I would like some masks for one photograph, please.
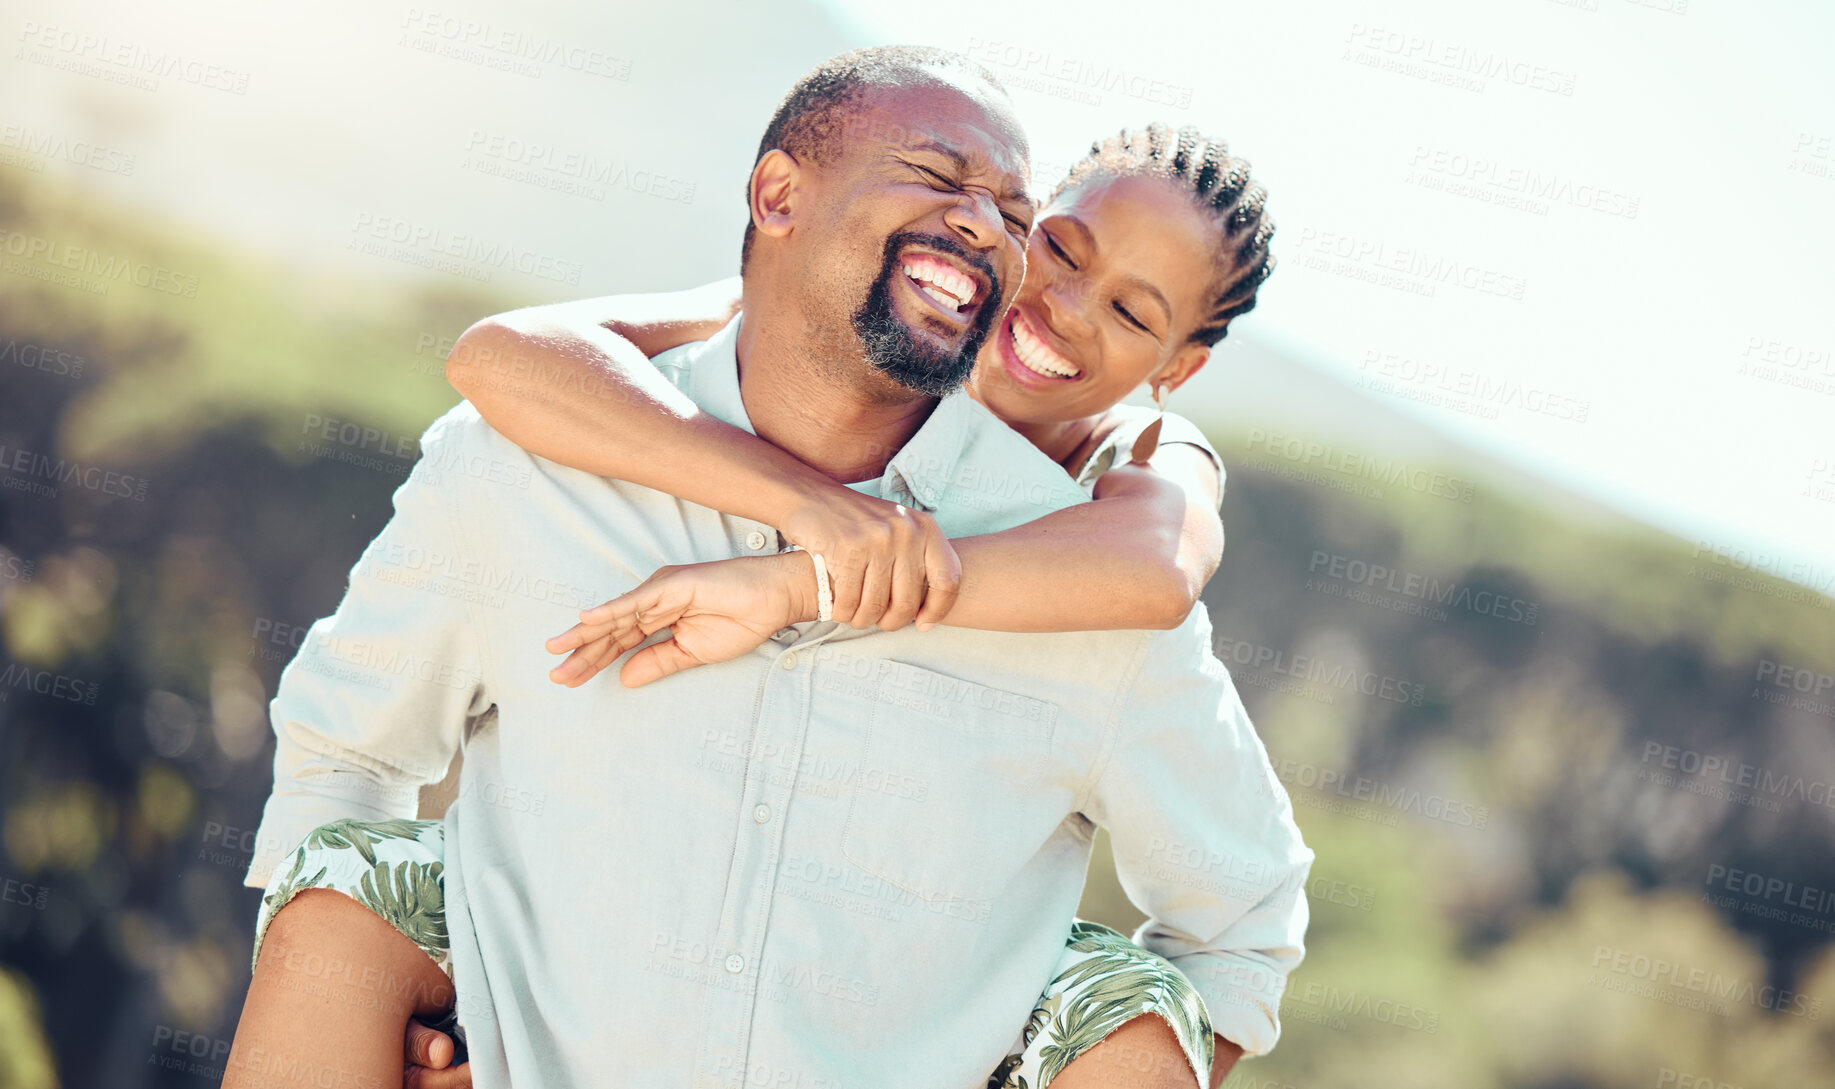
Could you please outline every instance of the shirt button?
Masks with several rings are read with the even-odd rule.
[[[724,965],[726,969],[729,973],[737,974],[742,972],[744,968],[744,960],[739,954],[731,954],[726,959]]]
[[[751,549],[755,551],[763,549],[767,542],[765,534],[761,531],[757,530],[753,530],[748,535],[746,539],[747,546]]]
[[[769,806],[765,804],[758,804],[753,811],[753,818],[755,822],[762,825],[768,822],[771,811]]]
[[[781,661],[781,667],[787,671],[792,670],[796,667],[797,661],[797,656],[794,652],[784,655]]]

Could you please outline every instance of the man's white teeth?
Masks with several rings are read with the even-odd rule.
[[[1030,369],[1049,377],[1066,378],[1078,377],[1080,370],[1046,344],[1031,331],[1025,323],[1017,317],[1011,324],[1016,354],[1022,363]]]
[[[961,300],[928,283],[920,283],[919,286],[922,291],[946,307],[952,309],[960,309]]]
[[[902,264],[902,271],[930,296],[951,309],[959,309],[970,301],[976,293],[974,282],[967,277],[951,269],[938,267],[927,263],[920,265]]]

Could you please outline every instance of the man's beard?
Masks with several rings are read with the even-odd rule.
[[[870,364],[904,387],[924,395],[940,397],[959,387],[971,373],[998,308],[996,304],[1003,297],[1000,282],[988,260],[949,238],[912,232],[897,232],[886,240],[883,269],[851,320]],[[915,243],[957,257],[986,276],[990,286],[987,296],[981,301],[974,320],[954,350],[941,347],[915,335],[895,313],[891,292],[893,277],[903,275],[898,257],[900,250]]]

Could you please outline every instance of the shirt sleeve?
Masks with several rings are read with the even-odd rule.
[[[1093,489],[1100,475],[1118,464],[1126,463],[1130,456],[1134,442],[1145,428],[1161,415],[1156,410],[1121,403],[1111,410],[1121,421],[1093,452],[1078,476],[1078,483],[1087,490]],[[1167,412],[1164,416],[1159,443],[1183,443],[1196,446],[1207,454],[1217,469],[1219,508],[1223,497],[1227,474],[1221,456],[1199,427],[1177,413]]]
[[[458,748],[467,722],[488,709],[475,630],[469,618],[462,573],[467,560],[448,491],[466,474],[446,469],[466,464],[457,409],[434,423],[423,438],[421,459],[393,497],[394,515],[352,568],[347,592],[333,615],[314,624],[282,675],[269,711],[276,739],[273,792],[266,803],[245,884],[264,888],[274,867],[318,826],[339,819],[379,820],[416,817],[420,787],[441,780]]]
[[[1271,1050],[1279,1037],[1279,1004],[1288,976],[1302,959],[1309,912],[1303,890],[1313,857],[1294,822],[1292,808],[1224,666],[1209,651],[1210,626],[1202,604],[1180,629],[1153,635],[1118,717],[1110,750],[1082,807],[1088,818],[1109,830],[1120,883],[1132,902],[1148,916],[1133,940],[1175,964],[1204,998],[1215,1031],[1255,1056]]]
[[[1210,458],[1218,471],[1218,492],[1220,505],[1226,483],[1227,471],[1220,454],[1201,429],[1187,419],[1175,413],[1167,412],[1164,417],[1160,440],[1161,444],[1174,443],[1184,443],[1200,447]]]

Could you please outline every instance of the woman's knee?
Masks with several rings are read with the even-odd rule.
[[[1193,1089],[1194,1075],[1191,1064],[1175,1032],[1167,1020],[1155,1013],[1147,1013],[1134,1017],[1116,1028],[1066,1066],[1049,1084],[1052,1089]]]
[[[379,1009],[399,1009],[410,1015],[427,1015],[451,1008],[454,996],[452,982],[423,949],[385,920],[349,896],[331,889],[303,889],[275,913],[267,928],[256,973],[278,974],[304,991],[343,992],[367,997]]]

